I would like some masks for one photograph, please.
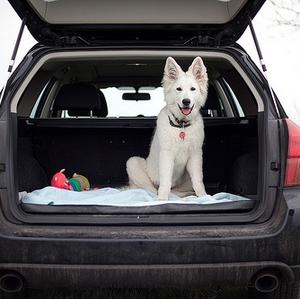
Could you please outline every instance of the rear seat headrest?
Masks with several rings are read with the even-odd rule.
[[[67,84],[61,87],[55,99],[53,109],[53,116],[57,116],[57,112],[60,111],[67,110],[70,116],[90,116],[92,111],[92,116],[98,116],[103,117],[107,116],[107,104],[103,93],[94,86],[90,84],[80,83],[74,84]]]

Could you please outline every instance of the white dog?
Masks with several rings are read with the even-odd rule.
[[[142,188],[157,193],[158,188],[158,199],[163,200],[167,200],[171,189],[175,193],[181,196],[193,194],[193,189],[198,197],[206,194],[205,188],[203,183],[202,162],[202,146],[204,138],[204,130],[203,121],[201,116],[199,110],[205,103],[207,96],[207,89],[208,79],[206,69],[201,58],[196,57],[186,73],[185,73],[172,57],[168,57],[166,61],[164,72],[163,83],[166,105],[160,112],[157,119],[157,127],[152,141],[149,155],[146,159],[139,157],[131,157],[127,162],[127,170],[130,186],[134,188]]]

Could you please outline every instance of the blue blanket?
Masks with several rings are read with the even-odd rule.
[[[65,190],[52,187],[45,187],[45,188],[28,193],[24,192],[20,193],[21,201],[26,204],[51,205],[94,205],[105,206],[128,207],[136,207],[153,206],[172,203],[175,204],[190,204],[194,205],[205,204],[211,204],[232,202],[241,201],[246,201],[249,199],[228,193],[218,193],[212,196],[208,195],[200,197],[192,196],[181,198],[171,193],[168,201],[161,201],[157,200],[157,195],[142,189],[133,189],[121,190],[110,188],[104,188],[95,190],[78,192]]]

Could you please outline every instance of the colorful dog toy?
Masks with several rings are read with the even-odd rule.
[[[90,189],[90,185],[89,181],[85,176],[78,174],[74,173],[72,178],[70,180],[71,186],[72,184],[72,182],[75,181],[79,182],[80,188],[79,192],[80,191],[86,191]]]
[[[52,178],[51,182],[51,186],[56,187],[61,189],[72,190],[74,190],[73,189],[69,181],[64,174],[65,169],[62,169],[61,171],[55,174]]]
[[[54,175],[51,181],[51,186],[56,187],[62,189],[78,191],[86,191],[90,189],[90,184],[88,180],[85,176],[74,173],[71,179],[67,179],[63,172],[66,170],[62,168],[62,170]]]

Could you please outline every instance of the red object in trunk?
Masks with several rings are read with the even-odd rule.
[[[55,174],[52,178],[51,182],[51,186],[54,187],[62,189],[71,190],[73,189],[69,181],[64,174],[65,169],[62,169],[61,171]]]

